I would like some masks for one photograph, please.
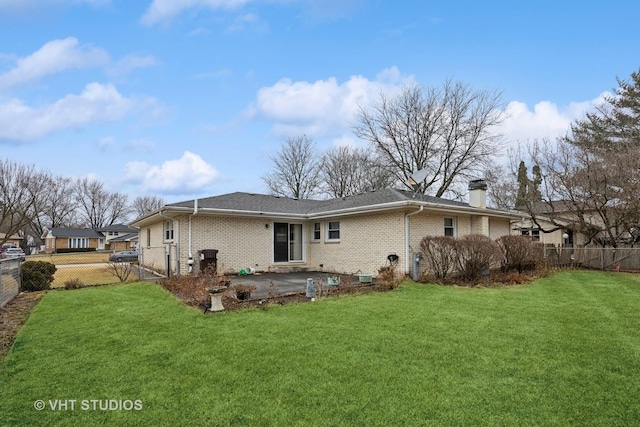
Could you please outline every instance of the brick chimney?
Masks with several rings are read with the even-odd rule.
[[[474,208],[485,209],[486,207],[486,195],[487,185],[485,180],[480,179],[470,181],[468,186],[469,194],[469,205]]]

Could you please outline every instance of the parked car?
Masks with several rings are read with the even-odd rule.
[[[116,262],[121,262],[125,261],[134,262],[138,261],[138,255],[139,255],[137,251],[121,251],[111,254],[109,257],[109,261]]]
[[[7,249],[12,248],[16,248],[18,247],[12,244],[3,244],[1,248],[0,249],[0,254],[1,254]]]
[[[3,259],[12,259],[19,258],[21,262],[22,261],[25,261],[25,255],[24,251],[20,248],[14,247],[9,247],[4,249],[1,255]]]

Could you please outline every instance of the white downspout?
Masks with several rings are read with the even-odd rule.
[[[425,207],[421,205],[417,211],[405,214],[405,274],[409,274],[410,264],[410,234],[409,217],[418,214],[422,212]]]
[[[198,199],[194,199],[194,209],[192,215],[189,216],[188,239],[188,269],[189,273],[192,273],[193,269],[194,260],[192,254],[192,220],[193,216],[197,215],[198,211]]]

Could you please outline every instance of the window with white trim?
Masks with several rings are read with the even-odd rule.
[[[313,226],[313,232],[312,239],[313,241],[317,241],[321,240],[321,224],[319,223],[314,223]]]
[[[521,229],[521,235],[526,236],[530,236],[532,241],[540,241],[540,230],[538,229],[528,229],[525,228]]]
[[[444,218],[444,235],[447,236],[454,237],[455,235],[455,222],[454,218]]]
[[[172,220],[168,220],[164,222],[164,240],[166,241],[170,241],[174,239],[174,227],[173,222]]]
[[[330,221],[328,222],[327,231],[327,240],[332,241],[336,241],[340,240],[340,222],[338,221]]]
[[[86,238],[69,238],[68,241],[68,248],[87,248],[88,246],[88,239]]]

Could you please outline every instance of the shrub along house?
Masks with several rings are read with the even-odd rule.
[[[204,258],[216,258],[219,270],[238,272],[243,269],[261,271],[301,270],[375,274],[379,268],[395,260],[401,273],[411,274],[412,253],[420,251],[420,240],[427,235],[461,236],[468,234],[483,234],[495,239],[510,232],[510,222],[520,217],[513,213],[486,208],[486,184],[482,181],[471,181],[469,203],[421,195],[408,191],[384,189],[331,200],[302,200],[266,195],[239,192],[169,204],[159,210],[134,220],[131,225],[139,228],[139,247],[143,255],[142,261],[145,266],[180,275],[199,269]]]

